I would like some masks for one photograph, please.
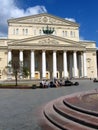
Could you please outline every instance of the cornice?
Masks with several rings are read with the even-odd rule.
[[[20,21],[22,20],[30,19],[30,18],[49,17],[53,19],[55,19],[59,21],[61,21],[65,23],[67,23],[70,24],[70,27],[72,25],[73,26],[79,27],[79,24],[75,22],[69,21],[63,18],[60,18],[61,17],[53,16],[54,15],[48,14],[48,13],[42,13],[43,14],[31,15],[31,16],[20,17],[20,18],[13,18],[13,19],[10,19],[7,21],[8,23],[15,23],[15,22],[18,23],[18,22],[21,23]],[[55,22],[54,23],[52,23],[53,26],[55,24]],[[29,23],[27,22],[27,23]],[[38,24],[36,23],[36,24]],[[22,22],[23,23],[23,22]],[[39,22],[38,22],[39,23]],[[59,25],[60,25],[60,24]]]
[[[57,41],[64,42],[65,42],[64,46],[66,43],[66,42],[71,44],[75,46],[76,44],[79,48],[79,46],[82,47],[82,46],[85,47],[85,46],[83,43],[81,46],[80,42],[71,40],[69,39],[63,38],[58,36],[52,35],[42,35],[40,36],[30,37],[28,38],[16,40],[12,40],[8,42],[9,46],[11,44],[17,45],[19,43],[24,44],[22,43],[32,41],[36,40],[40,40],[38,41],[45,39],[53,39]],[[44,44],[45,44],[45,43],[44,42]],[[52,44],[51,43],[51,45],[52,45]]]
[[[81,51],[86,50],[86,48],[75,46],[69,46],[59,45],[59,46],[54,44],[54,45],[49,46],[51,45],[46,45],[40,44],[38,45],[31,45],[33,46],[24,45],[26,46],[22,45],[18,45],[14,46],[12,45],[8,47],[8,49],[12,49],[17,50],[18,49],[29,50],[33,50],[31,49],[36,50],[44,50],[42,49],[49,50],[63,50],[61,51],[65,50],[69,51],[67,50],[71,51],[69,50],[73,51],[71,50]]]
[[[8,47],[9,46],[0,46],[0,49],[5,50],[6,49],[7,51]]]
[[[96,51],[97,53],[97,48],[86,48],[87,51]]]

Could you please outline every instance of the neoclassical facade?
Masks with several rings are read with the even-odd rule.
[[[96,51],[96,44],[95,42],[87,41],[83,41],[79,40],[79,26],[77,23],[66,20],[46,13],[47,14],[41,14],[24,17],[19,18],[11,19],[8,20],[8,37],[6,38],[1,38],[0,41],[0,79],[7,79],[8,77],[8,72],[6,68],[11,60],[14,64],[20,62],[22,66],[28,68],[29,76],[30,79],[41,79],[43,78],[47,79],[56,78],[96,78],[97,76],[97,72]],[[46,30],[50,31],[53,30],[52,34],[46,33],[43,32]]]

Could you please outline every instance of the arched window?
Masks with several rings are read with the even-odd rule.
[[[39,35],[43,34],[42,33],[41,28],[39,31]]]
[[[17,27],[16,31],[16,35],[20,34],[19,33],[19,29]]]
[[[28,29],[25,29],[25,35],[28,35]]]
[[[34,30],[34,35],[36,35],[36,30]]]
[[[23,35],[28,35],[28,29],[23,29]]]
[[[55,29],[53,34],[56,35],[57,35],[56,31]]]
[[[15,35],[15,27],[13,30],[13,35]]]
[[[75,36],[75,31],[74,33],[74,38]]]
[[[65,31],[65,37],[67,37],[67,31]]]
[[[25,34],[25,30],[23,28],[23,36]]]
[[[64,31],[62,31],[62,35],[64,38]]]
[[[70,31],[70,36],[73,37],[73,33],[74,32]]]

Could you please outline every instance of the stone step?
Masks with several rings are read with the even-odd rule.
[[[57,112],[63,116],[64,117],[71,120],[81,124],[89,127],[98,129],[98,118],[90,115],[84,114],[86,113],[81,113],[75,110],[70,108],[65,105],[64,105],[63,101],[64,100],[60,98],[54,102],[53,106],[56,112]],[[64,99],[65,102],[67,100],[65,99]]]
[[[45,107],[43,112],[45,116],[49,121],[50,122],[56,126],[58,128],[64,130],[93,130],[93,128],[88,127],[75,122],[62,116],[61,114],[57,113],[53,107],[53,105],[54,105],[56,101],[54,101],[49,103],[45,106]]]
[[[85,109],[85,105],[84,107],[85,103],[84,105],[83,103],[79,101],[79,98],[75,96],[76,97],[68,98],[67,98],[63,101],[65,105],[71,108],[72,109],[80,112],[83,113],[97,117],[98,117],[98,112],[93,110],[93,111],[88,108]],[[82,104],[83,104],[83,105],[82,106]]]
[[[43,112],[44,106],[42,107],[38,110],[37,115],[38,119],[37,117],[38,121],[38,125],[41,127],[39,128],[43,128],[40,130],[59,130],[59,128],[58,128],[50,122],[49,121],[45,116]]]

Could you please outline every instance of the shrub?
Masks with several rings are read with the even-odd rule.
[[[32,89],[36,89],[37,88],[36,84],[33,84],[32,87]]]

